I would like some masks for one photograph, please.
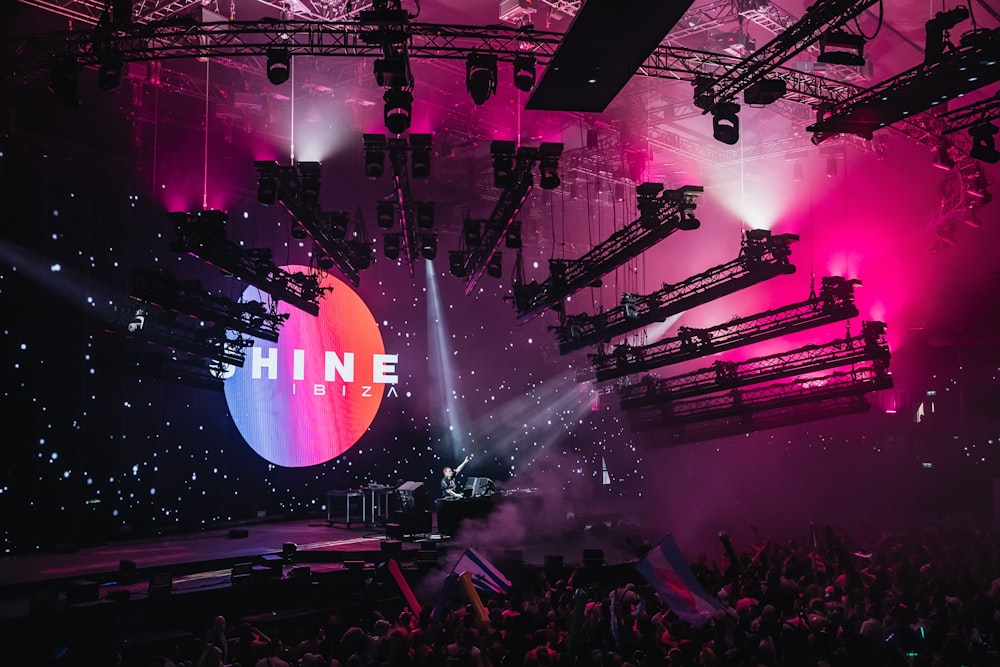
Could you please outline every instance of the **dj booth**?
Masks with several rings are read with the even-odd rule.
[[[503,496],[495,493],[495,486],[491,479],[483,477],[474,477],[468,479],[463,489],[463,498],[443,498],[436,501],[438,532],[443,535],[452,536],[456,534],[462,521],[466,519],[482,519],[489,515]]]

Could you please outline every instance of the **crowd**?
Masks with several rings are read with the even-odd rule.
[[[813,530],[808,540],[765,541],[738,551],[724,537],[718,558],[698,555],[690,567],[702,586],[719,600],[719,609],[707,611],[703,624],[681,620],[631,567],[608,567],[584,577],[579,570],[553,581],[543,568],[522,568],[509,594],[480,594],[488,622],[460,592],[435,616],[430,601],[419,616],[370,608],[357,617],[331,616],[314,627],[277,631],[216,619],[199,656],[188,657],[195,667],[296,667],[710,667],[967,666],[1000,665],[995,645],[1000,641],[1000,532],[935,525],[912,535],[881,535],[868,541],[847,542],[829,529]],[[183,662],[159,656],[151,663],[159,667]]]

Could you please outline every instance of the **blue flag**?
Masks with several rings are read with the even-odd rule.
[[[636,564],[636,568],[654,588],[660,597],[679,617],[697,627],[701,627],[709,621],[713,613],[721,608],[719,601],[705,591],[695,578],[687,561],[681,553],[672,535],[668,534],[661,543]]]
[[[451,572],[459,575],[466,571],[470,572],[474,586],[481,590],[499,593],[507,593],[511,587],[511,582],[491,563],[482,555],[472,548],[468,547]]]

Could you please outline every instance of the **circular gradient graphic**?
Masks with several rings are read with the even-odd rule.
[[[272,464],[288,467],[312,466],[331,460],[353,447],[373,421],[382,401],[387,385],[396,383],[396,355],[386,355],[382,336],[370,311],[358,295],[345,283],[329,275],[321,275],[320,286],[331,289],[319,300],[320,312],[316,317],[282,302],[277,311],[290,315],[281,327],[278,343],[256,339],[254,345],[246,349],[246,363],[225,380],[225,394],[232,417],[240,433],[253,450]],[[256,288],[247,288],[243,299],[265,301],[266,297]],[[282,268],[291,273],[309,271],[308,267],[295,265]]]

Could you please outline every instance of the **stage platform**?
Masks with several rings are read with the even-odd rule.
[[[150,657],[177,647],[196,656],[200,641],[216,615],[224,615],[232,625],[245,621],[279,635],[318,625],[333,616],[365,625],[377,614],[392,618],[407,607],[398,582],[384,565],[390,559],[397,560],[403,578],[425,601],[437,592],[467,546],[476,547],[509,577],[515,586],[530,586],[543,574],[554,581],[572,576],[581,584],[611,574],[609,569],[621,566],[634,576],[634,567],[603,549],[630,541],[628,535],[612,527],[612,520],[577,520],[555,530],[523,531],[516,544],[494,531],[475,530],[461,531],[456,538],[440,535],[436,521],[429,532],[399,535],[400,523],[364,525],[328,522],[322,517],[222,526],[202,531],[123,540],[53,552],[7,556],[0,559],[0,623],[15,637],[20,637],[21,664],[64,665],[104,664],[115,651],[129,658],[124,664],[147,664]]]
[[[172,594],[233,585],[234,576],[264,576],[264,568],[279,577],[289,576],[294,568],[305,566],[314,574],[365,564],[369,568],[394,556],[400,563],[413,564],[416,552],[428,553],[427,542],[440,546],[442,552],[447,540],[434,533],[409,536],[402,540],[387,540],[385,526],[355,525],[349,527],[319,519],[264,522],[171,535],[119,541],[94,546],[65,548],[59,552],[43,552],[8,556],[0,559],[0,620],[28,615],[34,606],[48,602],[92,602],[115,596],[135,600],[147,597],[151,586],[169,584]]]

